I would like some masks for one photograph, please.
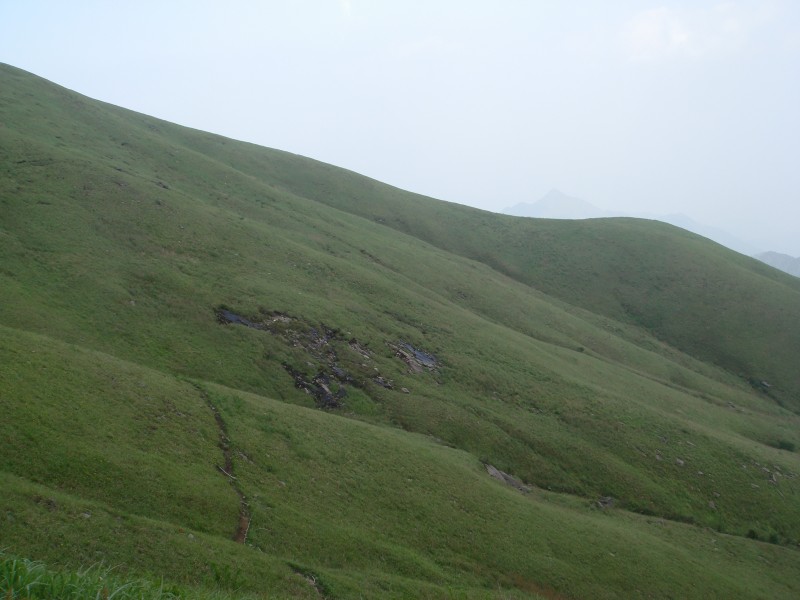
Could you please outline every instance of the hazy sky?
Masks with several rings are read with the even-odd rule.
[[[656,213],[684,213],[698,221],[725,229],[759,247],[800,255],[800,2],[795,0],[687,1],[395,1],[363,0],[205,1],[72,1],[0,0],[0,59],[84,94],[178,123],[320,159],[422,194],[496,211],[519,202],[537,200],[553,187],[606,209]]]

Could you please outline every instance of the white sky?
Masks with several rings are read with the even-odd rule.
[[[433,1],[302,0],[266,1],[75,1],[0,0],[0,61],[23,68],[83,94],[178,123],[320,159],[412,191],[495,211],[520,202],[534,202],[554,187],[606,209],[655,214],[683,213],[698,221],[725,229],[758,247],[800,256],[800,2],[793,0],[685,1]]]

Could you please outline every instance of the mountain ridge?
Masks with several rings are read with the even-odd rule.
[[[662,215],[645,213],[603,210],[579,198],[569,196],[554,188],[539,200],[533,203],[519,203],[503,210],[502,213],[517,216],[540,218],[576,219],[620,217],[629,217],[661,221],[687,230],[712,240],[728,248],[752,257],[759,252],[753,244],[742,240],[719,228],[700,223],[681,213]]]

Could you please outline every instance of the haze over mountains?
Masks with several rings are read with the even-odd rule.
[[[736,251],[751,256],[755,255],[760,252],[756,245],[740,239],[721,229],[697,222],[684,214],[675,214],[659,215],[644,213],[629,213],[601,209],[584,200],[570,196],[556,189],[553,189],[538,201],[531,203],[520,203],[502,210],[504,214],[519,216],[540,218],[571,219],[605,218],[612,217],[633,217],[657,220],[675,225],[708,238]]]
[[[754,257],[763,262],[792,275],[800,277],[800,258],[777,252],[759,250],[755,244],[740,239],[721,229],[696,222],[688,216],[680,214],[658,215],[643,213],[638,214],[618,212],[601,209],[584,200],[570,196],[556,189],[552,189],[539,200],[533,203],[520,203],[502,210],[503,214],[526,217],[557,219],[584,219],[622,217],[627,216],[662,221],[701,235],[738,252]]]
[[[584,200],[570,196],[554,188],[535,203],[520,203],[502,210],[503,214],[526,217],[539,218],[568,219],[580,219],[624,216],[597,207]]]
[[[772,266],[795,276],[800,277],[800,257],[793,257],[785,254],[774,252],[765,252],[755,255],[756,258]]]
[[[56,581],[75,580],[87,565],[102,563],[156,591],[136,597],[100,586],[90,597],[238,599],[268,598],[797,598],[800,593],[800,318],[800,280],[673,225],[634,218],[573,220],[522,219],[435,200],[315,160],[187,128],[88,98],[13,67],[0,64],[0,555],[1,596],[20,597],[23,558],[46,562]]]

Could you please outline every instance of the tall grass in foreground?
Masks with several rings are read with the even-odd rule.
[[[57,571],[48,569],[43,563],[5,555],[0,552],[0,599],[5,600],[29,600],[48,599],[71,600],[175,600],[183,598],[202,598],[206,600],[221,600],[231,597],[220,593],[202,594],[162,582],[157,583],[144,579],[130,579],[112,573],[112,568],[96,565],[76,571]]]

